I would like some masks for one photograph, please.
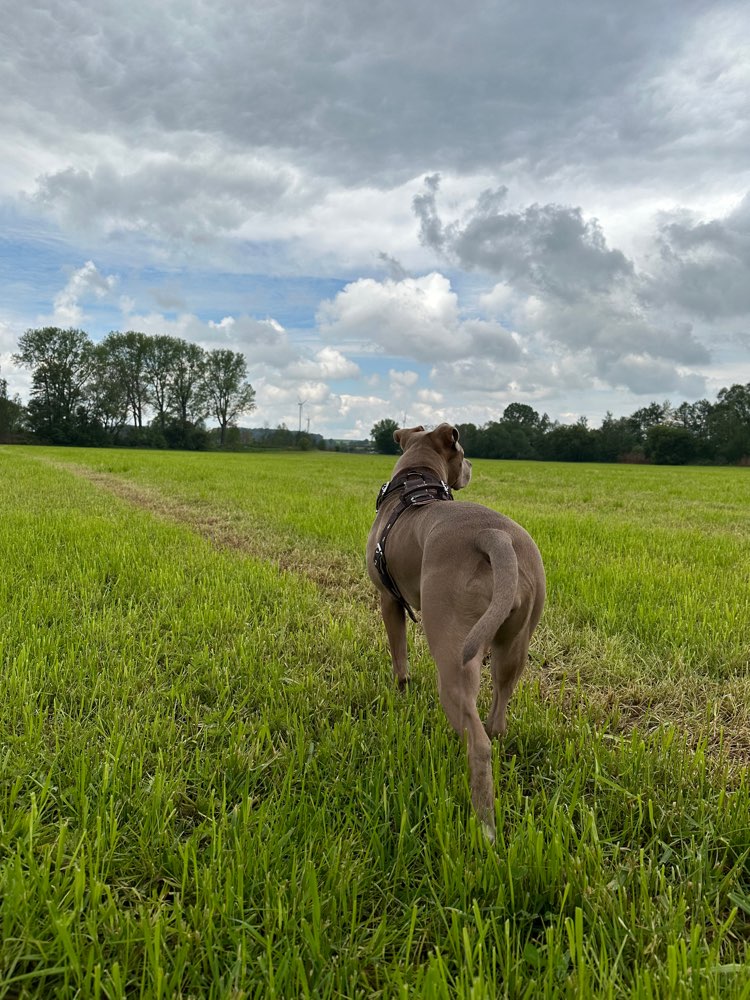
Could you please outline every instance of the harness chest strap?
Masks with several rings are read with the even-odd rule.
[[[385,553],[386,540],[397,519],[407,510],[434,502],[453,499],[452,492],[445,482],[436,478],[430,470],[409,470],[406,474],[384,484],[380,491],[376,503],[376,510],[380,508],[381,504],[385,497],[399,489],[401,493],[399,503],[387,520],[375,549],[374,563],[383,583],[397,601],[409,615],[413,622],[417,620],[413,610],[403,596],[388,570]],[[422,481],[408,488],[408,480],[413,477],[417,477]]]

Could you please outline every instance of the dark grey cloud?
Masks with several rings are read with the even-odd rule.
[[[431,174],[426,180],[425,191],[414,199],[413,207],[420,224],[421,240],[454,265],[466,270],[482,270],[510,285],[516,296],[532,304],[512,317],[521,331],[570,351],[588,355],[592,373],[612,384],[625,384],[636,393],[661,384],[663,393],[687,383],[677,367],[704,364],[711,360],[707,347],[695,337],[691,323],[665,323],[659,315],[651,315],[644,306],[642,288],[644,280],[623,252],[609,247],[597,220],[585,220],[580,207],[535,204],[519,210],[507,210],[507,188],[484,192],[464,219],[444,222],[438,208],[439,178]]]
[[[616,359],[599,358],[597,366],[599,377],[614,387],[622,386],[627,388],[636,395],[656,395],[677,394],[689,399],[695,399],[704,394],[706,389],[706,379],[697,373],[683,374],[664,361],[649,355],[626,355]]]
[[[424,178],[424,191],[414,197],[412,203],[414,212],[420,223],[420,239],[423,244],[438,251],[443,251],[446,240],[443,224],[438,213],[436,196],[439,190],[440,180],[440,174],[430,174]]]
[[[409,277],[408,272],[397,259],[382,251],[378,253],[378,260],[385,270],[389,278],[393,281],[401,281]]]
[[[530,206],[519,211],[501,211],[508,192],[506,187],[481,193],[468,220],[443,226],[437,210],[438,178],[434,175],[426,179],[426,192],[414,198],[414,210],[420,222],[420,237],[423,243],[438,251],[449,253],[461,267],[470,270],[480,268],[530,291],[571,301],[586,293],[607,291],[617,279],[633,276],[633,265],[620,251],[609,249],[596,220],[585,221],[580,208],[551,204]]]
[[[660,256],[653,279],[644,291],[644,297],[660,304],[676,306],[690,313],[712,320],[728,317],[750,317],[750,192],[735,209],[722,218],[696,220],[686,213],[679,217],[664,221],[659,230],[658,241]]]
[[[133,230],[169,239],[198,240],[237,230],[254,212],[271,209],[286,195],[293,183],[289,172],[261,164],[249,157],[245,162],[214,155],[197,155],[184,160],[175,155],[163,154],[133,168],[100,162],[91,170],[71,167],[39,177],[33,201],[37,204],[51,209],[67,224],[83,228],[93,225],[108,231]]]
[[[569,301],[585,293],[607,291],[616,280],[632,275],[632,265],[619,250],[609,250],[596,221],[585,222],[580,209],[554,205],[538,205],[534,204],[519,212],[494,213],[481,210],[456,235],[452,246],[461,265],[468,269],[480,267],[511,281]]]
[[[673,146],[694,123],[681,119],[663,98],[662,68],[688,45],[698,17],[717,8],[714,3],[639,0],[620,6],[588,0],[565,6],[543,2],[494,4],[471,0],[458,11],[446,2],[339,0],[304,5],[292,0],[250,6],[231,0],[207,6],[196,1],[131,5],[126,12],[112,0],[97,4],[52,0],[42,7],[18,3],[4,25],[5,43],[13,54],[0,73],[0,83],[7,100],[20,100],[31,118],[35,112],[69,130],[115,133],[123,138],[174,133],[219,136],[231,147],[292,151],[294,160],[313,165],[315,171],[350,182],[366,179],[381,183],[409,177],[433,164],[460,171],[492,168],[515,161],[543,174],[587,160],[615,157],[629,150]]]

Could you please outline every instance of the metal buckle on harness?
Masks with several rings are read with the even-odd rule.
[[[433,502],[438,499],[428,488],[420,490],[416,490],[409,493],[405,499],[408,499],[408,503],[413,506],[421,506]]]
[[[444,481],[441,480],[437,483],[423,486],[425,487],[404,491],[403,502],[411,506],[421,506],[432,502],[452,499],[452,494],[450,489]]]
[[[376,499],[376,511],[379,510],[380,505],[390,485],[390,480],[381,486],[380,490]]]

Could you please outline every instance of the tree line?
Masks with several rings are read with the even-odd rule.
[[[172,336],[113,331],[96,345],[82,329],[48,327],[27,330],[20,340],[14,362],[31,370],[31,392],[25,407],[18,396],[8,397],[7,382],[0,377],[0,436],[27,435],[45,443],[75,445],[129,445],[199,449],[208,447],[211,439],[204,422],[210,415],[219,426],[214,433],[221,448],[236,434],[238,417],[255,409],[255,391],[247,379],[247,366],[243,354],[224,349],[206,350],[196,344]],[[607,413],[600,427],[590,428],[585,418],[571,425],[554,422],[525,403],[510,403],[499,418],[480,426],[468,422],[458,425],[464,449],[470,456],[506,459],[541,459],[562,461],[750,464],[750,387],[750,383],[721,388],[714,402],[704,399],[674,407],[668,402],[653,402],[623,418]],[[387,418],[373,426],[371,436],[376,451],[397,453],[393,432],[399,425]],[[283,427],[262,436],[265,447],[300,447],[299,436]],[[311,439],[307,447],[323,446]]]
[[[255,409],[255,391],[247,379],[247,364],[243,354],[224,349],[206,350],[194,343],[166,335],[150,336],[137,331],[111,332],[95,345],[84,330],[48,327],[27,330],[20,340],[13,361],[31,371],[31,395],[25,408],[18,397],[8,398],[6,381],[0,379],[0,435],[26,433],[45,443],[68,445],[94,445],[125,444],[158,447],[201,449],[207,447],[210,438],[203,422],[210,416],[217,421],[220,446],[224,446],[228,431],[241,415]]]
[[[750,464],[750,383],[721,388],[714,403],[704,399],[693,403],[685,402],[675,407],[668,402],[653,402],[625,417],[615,418],[609,411],[599,428],[590,428],[585,417],[571,425],[551,421],[546,413],[541,415],[528,404],[512,403],[503,410],[502,417],[478,427],[472,423],[457,424],[461,442],[468,456],[481,458],[550,460],[574,462],[652,462],[656,464]],[[399,425],[393,419],[383,419],[372,428],[371,437],[377,451],[388,454],[399,452],[392,435]]]

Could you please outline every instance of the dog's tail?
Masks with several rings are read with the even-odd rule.
[[[504,530],[487,528],[477,534],[475,541],[476,548],[489,558],[493,580],[492,596],[488,607],[469,632],[463,648],[463,664],[467,664],[479,654],[484,652],[500,627],[511,613],[516,597],[518,578],[518,565],[516,555],[509,535]]]

